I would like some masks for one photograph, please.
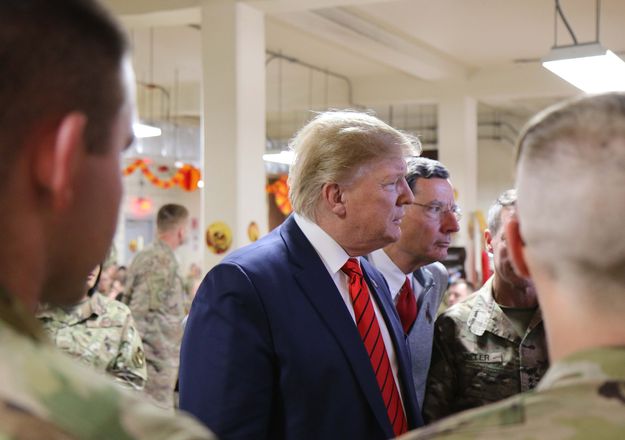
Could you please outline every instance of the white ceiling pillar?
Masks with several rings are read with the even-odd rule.
[[[457,191],[458,197],[457,202],[466,214],[476,209],[477,203],[477,102],[474,98],[466,96],[455,96],[441,99],[438,106],[438,141],[439,159],[450,171],[452,183]],[[469,239],[467,232],[468,214],[461,221],[461,231],[456,235],[455,246],[467,246]]]
[[[202,119],[204,182],[201,225],[203,231],[214,222],[225,222],[233,232],[232,250],[249,243],[247,231],[250,222],[254,222],[259,226],[261,234],[266,233],[268,220],[265,191],[265,172],[262,158],[265,148],[265,26],[263,13],[245,4],[232,0],[204,0],[201,5],[202,59]],[[203,265],[206,270],[218,263],[225,254],[215,255],[205,248]]]

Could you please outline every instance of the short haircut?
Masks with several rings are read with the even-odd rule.
[[[453,286],[459,285],[461,284],[465,284],[472,292],[475,291],[475,286],[469,281],[464,278],[457,278],[449,284],[448,289],[448,290]]]
[[[353,111],[330,111],[319,114],[300,130],[291,141],[289,146],[295,153],[295,161],[290,170],[288,181],[290,189],[290,198],[294,211],[310,219],[315,220],[315,210],[323,186],[327,183],[340,183],[354,176],[361,166],[375,160],[389,157],[393,155],[407,156],[420,154],[420,143],[416,137],[412,137],[395,129],[370,114]]]
[[[406,179],[409,186],[414,193],[417,187],[415,187],[417,180],[421,178],[428,179],[434,178],[449,179],[450,175],[448,169],[441,163],[439,161],[423,157],[412,157],[407,159],[407,170]]]
[[[158,210],[157,217],[157,230],[160,232],[165,232],[171,230],[182,222],[187,220],[189,213],[186,207],[178,204],[165,204]]]
[[[489,208],[487,216],[488,229],[489,229],[492,235],[497,234],[502,225],[501,213],[503,209],[513,207],[516,205],[517,198],[516,189],[509,189],[500,194],[495,203]]]
[[[33,131],[50,129],[60,122],[64,116],[73,111],[80,111],[88,117],[85,131],[86,147],[89,152],[102,153],[109,144],[110,126],[121,105],[124,96],[120,80],[120,67],[127,50],[126,38],[114,20],[99,4],[92,0],[1,0],[0,5],[0,123],[0,178],[9,168],[17,153]]]
[[[517,172],[516,185],[518,193],[517,207],[521,231],[527,254],[563,287],[583,288],[594,295],[592,302],[605,304],[620,303],[620,311],[625,305],[623,294],[625,287],[625,242],[622,238],[625,194],[625,93],[608,93],[581,97],[552,107],[534,117],[523,130],[517,145]],[[610,298],[602,293],[609,291],[616,294]]]

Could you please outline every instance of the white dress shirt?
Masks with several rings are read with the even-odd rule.
[[[295,213],[294,220],[313,247],[319,256],[335,284],[356,326],[356,321],[352,302],[349,292],[348,284],[349,278],[341,269],[350,257],[340,245],[328,234],[319,226],[306,218]],[[398,366],[393,343],[384,319],[380,312],[376,301],[372,298],[371,300],[384,342],[389,359],[395,381],[403,401],[402,391],[398,379]]]
[[[389,287],[394,303],[397,303],[399,292],[405,281],[407,276],[411,285],[417,304],[419,303],[419,299],[423,289],[421,285],[414,279],[414,275],[411,273],[408,275],[404,274],[390,258],[383,249],[379,249],[369,254],[369,260],[375,268],[381,272],[385,278]]]

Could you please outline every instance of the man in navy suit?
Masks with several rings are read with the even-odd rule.
[[[435,318],[448,283],[448,274],[446,268],[439,262],[445,258],[453,236],[459,229],[460,212],[454,201],[454,191],[449,179],[450,175],[447,169],[438,161],[421,157],[408,159],[406,179],[415,197],[401,223],[402,234],[399,240],[371,254],[368,259],[385,277],[404,328],[411,354],[412,373],[419,404],[423,402],[431,357]]]
[[[404,156],[417,154],[419,143],[370,115],[357,112],[328,112],[318,115],[299,132],[290,145],[297,155],[289,176],[290,196],[295,213],[278,228],[257,242],[233,252],[207,274],[198,291],[189,316],[181,350],[180,383],[180,407],[196,415],[223,439],[386,439],[423,424],[411,377],[409,354],[400,323],[384,278],[361,257],[398,239],[405,206],[414,200],[405,178],[406,166]],[[356,295],[354,272],[348,272],[348,267],[365,275]],[[361,329],[364,315],[371,318],[370,327]],[[365,313],[358,312],[363,297],[366,301]],[[373,342],[369,337],[375,330],[377,336]],[[386,377],[379,380],[386,364]]]

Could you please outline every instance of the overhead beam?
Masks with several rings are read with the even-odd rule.
[[[342,9],[323,9],[313,11],[279,14],[274,17],[306,32],[365,57],[415,77],[427,80],[438,80],[455,77],[465,77],[469,71],[462,65],[426,46],[393,33],[371,22]]]
[[[268,14],[274,14],[301,11],[308,11],[326,8],[332,8],[344,6],[357,6],[374,3],[383,3],[391,0],[242,0],[249,5],[259,9]]]
[[[196,25],[199,26],[201,21],[200,8],[191,7],[187,8],[165,11],[161,11],[138,14],[122,15],[119,17],[121,22],[129,28],[155,27],[178,26]]]
[[[400,74],[393,77],[362,77],[353,79],[355,94],[354,99],[358,102],[364,102],[370,105],[393,102],[436,102],[451,96],[471,96],[479,100],[501,101],[553,97],[554,98],[578,95],[579,90],[545,70],[540,63],[518,65],[496,69],[487,69],[476,72],[468,78],[437,81],[420,81]]]
[[[356,6],[374,3],[382,3],[389,0],[233,0],[239,1],[257,9],[267,14],[272,14],[299,11],[303,11],[344,6]],[[179,9],[184,9],[192,7],[199,8],[203,1],[211,1],[209,0],[101,0],[117,15],[130,15],[147,14],[166,11],[173,11]]]
[[[200,2],[202,0],[102,0],[105,5],[115,14],[119,16],[129,15],[148,14],[157,12],[172,11],[190,8],[199,8]]]

